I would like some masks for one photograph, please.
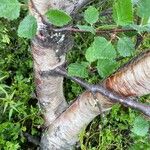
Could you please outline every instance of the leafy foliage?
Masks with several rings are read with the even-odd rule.
[[[20,24],[18,30],[18,34],[21,38],[22,37],[30,39],[33,38],[36,34],[37,28],[37,24],[36,20],[33,16],[29,15],[27,16],[26,16]]]
[[[92,62],[98,59],[114,59],[116,57],[116,53],[114,48],[111,43],[112,42],[107,41],[105,38],[101,37],[95,37],[94,41],[87,51],[86,52],[86,59],[90,62]]]
[[[131,39],[127,37],[122,37],[124,38],[120,38],[117,44],[117,49],[120,55],[124,57],[131,56],[133,53],[135,49],[134,46],[135,48],[134,44]]]
[[[114,18],[114,19],[117,24],[118,25],[122,25],[122,26],[130,24],[133,22],[133,13],[132,4],[131,0],[124,0],[126,1],[122,0],[115,0],[113,8]]]
[[[145,18],[145,17],[149,17],[150,15],[150,10],[149,12],[150,5],[150,1],[148,0],[140,0],[137,2],[138,10],[138,15]]]
[[[71,17],[65,12],[62,10],[53,9],[49,9],[46,14],[46,15],[50,22],[51,23],[56,26],[60,26],[59,27],[66,25],[71,21]]]
[[[148,133],[149,127],[149,122],[142,117],[138,116],[140,117],[138,117],[135,119],[133,127],[132,132],[140,136],[144,136]]]
[[[115,60],[105,59],[99,59],[97,64],[97,68],[99,75],[101,75],[103,78],[109,75],[116,69],[118,64],[117,63]]]
[[[84,15],[84,18],[86,22],[92,25],[98,21],[99,17],[99,13],[97,9],[95,7],[92,6],[88,7],[89,8],[85,11]]]
[[[7,19],[14,20],[12,19],[17,19],[19,17],[20,11],[20,5],[18,1],[16,0],[0,0],[0,17],[3,17]]]
[[[68,74],[71,76],[75,76],[79,77],[84,78],[88,77],[88,72],[86,68],[87,66],[83,64],[73,63],[75,64],[70,64],[68,68]]]
[[[116,52],[112,44],[104,38],[102,37],[95,37],[94,41],[91,46],[87,49],[85,56],[88,62],[89,61],[90,63],[95,61],[98,60],[97,66],[98,72],[102,77],[105,77],[114,71],[115,67],[116,69],[117,64],[114,60],[114,59],[116,56]]]
[[[32,76],[32,66],[33,68],[30,51],[28,49],[29,41],[22,39],[17,36],[17,27],[16,27],[18,23],[15,21],[8,22],[5,20],[0,20],[0,52],[1,50],[0,57],[1,57],[0,64],[1,69],[0,72],[0,134],[0,149],[5,150],[16,150],[24,148],[29,147],[26,139],[23,134],[25,132],[35,135],[40,135],[39,128],[43,121],[41,117],[37,105],[36,107],[37,100],[32,96],[34,91],[33,81]]]

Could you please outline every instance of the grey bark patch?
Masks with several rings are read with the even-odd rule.
[[[63,55],[69,50],[72,48],[73,44],[73,38],[70,32],[68,31],[56,31],[44,28],[39,31],[39,33],[34,40],[37,43],[42,47],[45,48],[50,48],[54,50],[56,54],[57,57],[59,57]]]

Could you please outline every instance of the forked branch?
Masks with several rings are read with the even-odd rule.
[[[42,74],[40,75],[45,76],[55,74],[60,75],[67,78],[72,80],[73,81],[77,83],[83,87],[87,90],[93,93],[94,94],[98,92],[104,96],[106,96],[109,100],[113,102],[117,102],[127,107],[129,107],[140,111],[144,114],[150,117],[150,106],[148,106],[148,105],[137,102],[137,100],[135,99],[133,99],[129,97],[127,97],[120,95],[113,91],[111,91],[108,89],[107,89],[103,86],[99,84],[99,85],[90,84],[86,82],[79,78],[75,77],[69,76],[65,70],[66,69],[63,69],[59,67],[57,68],[52,71],[46,72],[42,72]]]

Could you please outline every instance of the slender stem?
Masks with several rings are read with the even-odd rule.
[[[123,29],[113,28],[111,29],[100,29],[96,30],[96,34],[108,33],[112,33],[117,32],[115,33],[126,32],[136,31],[133,29]],[[67,27],[67,28],[56,29],[52,29],[55,31],[59,31],[60,32],[64,31],[75,32],[81,32],[79,33],[85,32],[83,33],[87,32],[91,32],[89,31],[82,30],[75,28],[71,27]]]

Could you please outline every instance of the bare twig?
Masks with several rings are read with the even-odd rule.
[[[115,33],[113,32],[118,33],[123,32],[127,32],[136,31],[133,29],[123,29],[117,28],[114,28],[110,29],[102,29],[96,30],[96,34],[109,33]],[[91,32],[89,31],[81,30],[76,28],[70,27],[65,27],[67,28],[55,29],[52,30],[62,32],[64,31],[75,32],[82,32],[80,33],[85,32],[83,33],[87,32]]]

